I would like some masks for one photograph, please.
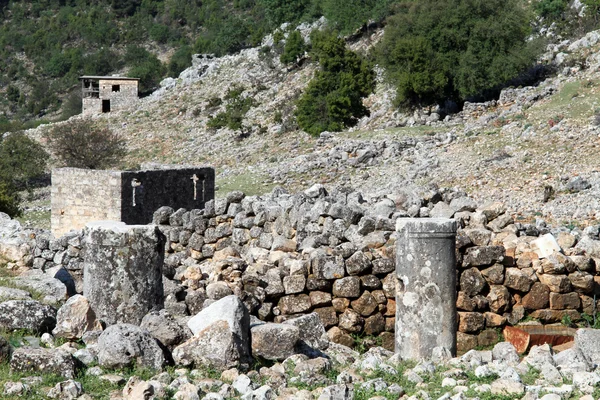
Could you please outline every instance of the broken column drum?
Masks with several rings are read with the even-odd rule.
[[[164,308],[164,296],[162,280],[162,269],[164,258],[164,248],[165,238],[155,225],[127,225],[123,222],[107,221],[87,223],[84,233],[83,257],[84,261],[83,294],[88,300],[97,317],[109,324],[122,323],[140,324],[143,317],[151,310],[158,310]]]
[[[395,347],[402,359],[418,360],[431,358],[433,348],[438,347],[446,347],[454,356],[456,352],[456,334],[457,324],[456,301],[456,269],[455,248],[456,224],[454,220],[443,218],[418,218],[398,219],[396,229],[398,233],[396,263],[396,274],[397,278],[396,301]]]

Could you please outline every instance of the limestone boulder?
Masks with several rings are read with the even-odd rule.
[[[493,264],[497,262],[502,262],[504,258],[505,252],[504,247],[500,246],[476,246],[467,249],[466,253],[463,260],[463,267],[484,266]]]
[[[360,295],[360,279],[355,276],[350,276],[352,277],[347,277],[336,280],[333,285],[333,292],[334,296],[348,298],[358,298]]]
[[[296,326],[276,323],[257,324],[251,328],[251,341],[252,355],[256,357],[261,357],[268,360],[283,360],[292,355],[300,335],[299,329]]]
[[[55,374],[70,379],[75,378],[77,372],[75,359],[70,353],[60,348],[52,349],[24,347],[14,349],[10,363],[11,370],[15,372],[19,372],[39,374]]]
[[[473,267],[462,272],[460,276],[460,288],[463,292],[469,296],[474,296],[480,293],[487,285],[486,281],[482,274],[477,268]]]
[[[90,305],[88,300],[83,296],[79,295],[75,295],[68,300],[57,312],[57,321],[56,326],[52,332],[54,336],[69,339],[80,339],[86,331],[102,329],[101,325],[97,319],[95,314]]]
[[[309,295],[305,294],[301,294],[297,295],[290,295],[279,298],[278,307],[282,314],[286,315],[293,314],[302,313],[308,311],[312,307],[311,301]]]
[[[152,336],[164,345],[170,348],[181,343],[192,334],[190,333],[188,328],[183,326],[166,310],[162,310],[158,311],[152,311],[145,316],[142,320],[140,327],[147,330]]]
[[[283,324],[297,327],[299,331],[299,339],[297,347],[297,351],[304,353],[320,350],[324,350],[328,348],[329,344],[323,323],[317,313],[311,313],[291,319],[286,320]]]
[[[52,331],[56,325],[56,320],[57,310],[53,307],[46,305],[34,300],[10,300],[0,304],[0,328],[9,331],[22,329],[40,333]]]
[[[108,327],[98,338],[98,361],[100,366],[106,368],[124,368],[138,366],[158,370],[162,368],[165,363],[165,356],[156,339],[146,330],[134,325],[128,324],[117,324]]]
[[[180,365],[210,365],[218,369],[226,369],[247,363],[250,356],[250,319],[248,311],[243,302],[236,295],[230,295],[211,304],[189,320],[187,325],[195,336],[173,349],[173,359]]]
[[[530,290],[522,299],[522,304],[525,309],[530,310],[534,310],[543,309],[548,307],[549,301],[550,290],[547,286],[540,282],[535,282],[532,286]]]
[[[593,365],[600,365],[600,330],[592,329],[578,329],[575,335],[575,343],[574,347],[581,351],[587,362]]]

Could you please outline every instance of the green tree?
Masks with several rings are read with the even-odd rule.
[[[402,4],[398,13],[389,19],[384,36],[377,49],[379,63],[386,68],[388,79],[397,87],[397,105],[406,106],[422,104],[431,104],[449,99],[461,101],[498,87],[523,72],[534,63],[536,53],[535,42],[526,42],[530,32],[529,16],[519,0],[422,0]]]
[[[130,68],[129,75],[140,79],[140,92],[147,93],[158,86],[159,83],[165,72],[165,67],[156,56],[145,49],[141,47],[132,45],[133,46],[128,46],[125,56],[125,61]]]
[[[303,55],[307,47],[302,36],[300,32],[296,30],[292,30],[294,31],[290,32],[285,42],[285,47],[284,45],[283,51],[280,57],[280,62],[287,64],[291,63],[296,62],[299,56]]]
[[[600,0],[581,0],[581,1],[586,7],[585,13],[589,16],[593,16],[593,17],[596,22],[598,18],[598,14],[600,13]]]
[[[32,180],[41,176],[45,173],[46,163],[48,155],[40,144],[22,133],[14,133],[9,135],[0,141],[0,181],[4,182],[12,188],[22,189],[27,188]]]
[[[374,73],[369,63],[350,50],[346,49],[345,42],[334,32],[315,31],[311,35],[312,48],[311,55],[320,63],[320,68],[312,79],[303,95],[299,98],[295,115],[300,128],[311,134],[316,135],[324,131],[339,131],[356,123],[357,119],[368,114],[368,109],[362,104],[362,99],[372,92],[375,86]]]
[[[168,76],[175,78],[178,77],[181,72],[188,67],[191,66],[192,50],[190,46],[182,46],[174,53],[169,62],[168,67]]]
[[[548,18],[552,20],[556,20],[561,18],[563,14],[566,10],[568,5],[568,0],[539,0],[533,4],[534,9],[538,15],[544,18]]]
[[[50,149],[63,165],[69,167],[93,169],[103,169],[116,167],[127,153],[124,139],[106,127],[95,126],[93,120],[85,119],[70,121],[64,124],[56,125],[45,134],[45,138]]]
[[[5,213],[12,217],[15,217],[21,215],[21,211],[19,207],[19,199],[14,189],[10,187],[7,183],[0,180],[0,211]]]
[[[258,0],[259,4],[264,8],[267,19],[271,27],[274,28],[285,22],[294,23],[300,21],[311,5],[311,0],[297,0],[293,1],[285,0]]]

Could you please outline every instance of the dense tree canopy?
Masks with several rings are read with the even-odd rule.
[[[530,30],[530,16],[519,0],[420,0],[405,3],[397,14],[389,18],[384,37],[378,49],[378,59],[386,68],[389,79],[397,87],[397,101],[399,105],[431,104],[448,99],[463,100],[494,88],[516,76],[531,66],[535,58],[535,53],[527,41]]]
[[[314,31],[311,35],[312,48],[311,55],[319,63],[320,68],[302,96],[297,103],[296,117],[299,126],[307,132],[316,135],[324,131],[339,131],[346,127],[354,125],[360,117],[369,114],[361,99],[373,91],[375,85],[374,74],[370,64],[355,53],[347,49],[344,40],[337,37],[336,32],[322,31]]]

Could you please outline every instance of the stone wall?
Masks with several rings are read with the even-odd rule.
[[[304,192],[292,195],[277,190],[264,197],[246,197],[240,192],[230,193],[227,198],[208,201],[204,210],[161,208],[154,214],[154,221],[167,237],[164,271],[165,306],[173,315],[194,315],[209,304],[231,293],[241,297],[251,313],[264,320],[280,322],[296,315],[314,311],[319,314],[332,340],[347,344],[353,343],[353,335],[374,335],[375,341],[392,349],[395,318],[395,264],[396,220],[403,217],[454,217],[459,225],[457,237],[457,274],[458,346],[462,350],[495,343],[503,326],[516,324],[528,316],[544,323],[581,320],[583,312],[591,316],[594,310],[594,295],[598,293],[600,245],[597,228],[589,228],[584,231],[562,228],[550,229],[541,222],[537,224],[517,222],[497,203],[480,207],[463,194],[452,191],[433,191],[419,198],[402,196],[365,202],[359,193],[335,189],[328,192],[322,187],[316,186]],[[77,277],[79,237],[37,241],[46,247],[37,249],[34,264],[38,269],[61,264]]]
[[[82,99],[82,115],[87,115],[98,114],[102,113],[102,100],[98,98],[96,98],[86,97]]]
[[[134,102],[138,100],[138,80],[109,80],[101,79],[99,82],[99,94],[100,100],[110,100],[110,107],[111,111],[115,111],[123,109],[130,106]],[[118,87],[118,91],[113,91],[113,87]]]
[[[121,179],[120,172],[116,171],[93,170],[70,168],[61,168],[52,170],[51,205],[51,230],[57,238],[72,229],[80,229],[88,222],[96,220],[120,220],[121,212]]]
[[[151,222],[153,211],[162,205],[169,205],[174,207],[203,208],[205,202],[214,198],[214,169],[205,167],[166,170],[124,171],[90,170],[70,168],[54,169],[52,173],[51,205],[52,233],[57,237],[72,229],[80,229],[88,222],[99,220],[110,220],[121,221],[131,224],[143,224]]]

